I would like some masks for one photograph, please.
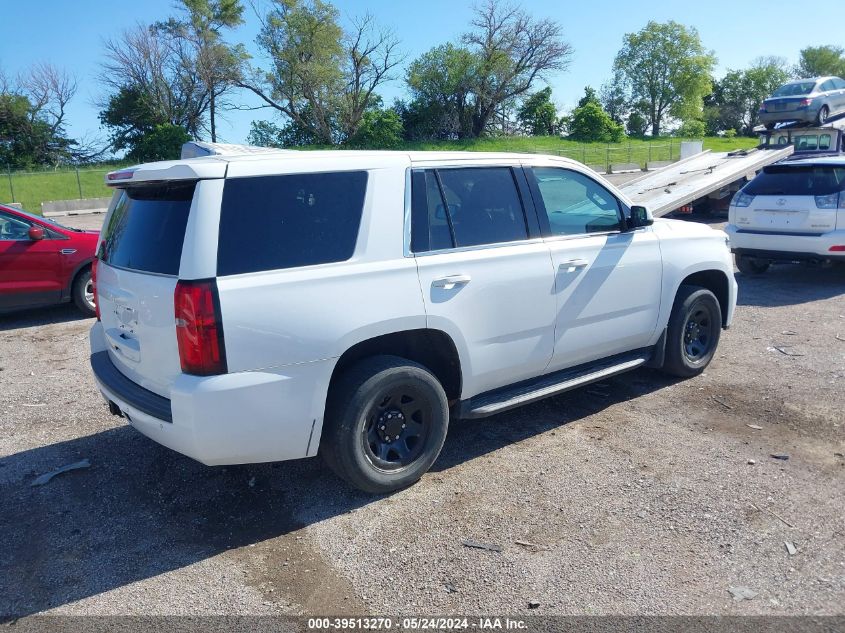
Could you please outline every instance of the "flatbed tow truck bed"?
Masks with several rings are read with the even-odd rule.
[[[762,148],[715,153],[708,150],[682,160],[656,171],[648,173],[622,184],[619,188],[636,204],[649,207],[654,217],[661,217],[704,198],[720,199],[730,195],[765,166],[783,160],[793,153],[794,147],[790,145],[780,148]]]

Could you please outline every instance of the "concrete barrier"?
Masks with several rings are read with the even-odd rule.
[[[610,164],[610,173],[626,173],[637,172],[641,171],[641,166],[637,163],[620,163],[616,164]]]
[[[3,202],[5,203],[0,203],[1,204],[5,206],[23,210],[22,204],[18,202]]]
[[[42,202],[41,207],[43,217],[53,217],[71,215],[94,213],[101,213],[106,212],[112,197],[104,197],[102,198],[80,199]]]
[[[605,174],[607,170],[605,165],[589,165],[588,163],[587,167],[595,172],[599,174]]]

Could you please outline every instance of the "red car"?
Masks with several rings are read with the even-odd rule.
[[[99,232],[68,228],[48,219],[0,204],[0,312],[60,303],[72,300],[86,316],[95,316],[95,310],[92,280],[92,268]]]

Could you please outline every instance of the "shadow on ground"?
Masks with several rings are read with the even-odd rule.
[[[777,264],[771,266],[766,273],[758,275],[745,275],[741,273],[735,274],[738,285],[738,304],[748,306],[774,306],[803,304],[835,297],[845,293],[845,265],[837,265],[826,267],[792,264]]]
[[[306,525],[344,513],[380,499],[354,491],[331,475],[319,459],[234,467],[207,467],[155,444],[126,425],[98,433],[0,458],[0,536],[0,620],[13,619],[63,605],[178,569],[233,549],[281,536]],[[671,384],[669,379],[651,370],[642,370],[486,420],[454,421],[435,471],[444,471],[515,442],[576,421],[612,405]],[[33,464],[64,465],[85,458],[91,459],[92,468],[65,473],[41,488],[29,485],[38,474]]]
[[[93,319],[85,316],[71,303],[67,303],[41,308],[36,308],[0,314],[0,331],[5,331],[29,327],[77,321],[90,320],[93,324]]]

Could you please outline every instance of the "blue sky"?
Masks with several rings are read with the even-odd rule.
[[[639,30],[651,19],[662,21],[671,19],[699,28],[703,43],[718,56],[717,77],[729,68],[741,68],[760,55],[779,55],[794,63],[801,48],[811,45],[832,44],[845,45],[845,1],[825,3],[824,20],[813,19],[800,29],[785,16],[795,15],[795,1],[773,0],[710,0],[702,2],[615,0],[592,1],[552,0],[522,0],[522,6],[536,16],[548,16],[563,24],[566,39],[575,47],[570,70],[550,77],[554,100],[562,110],[573,107],[588,83],[597,88],[609,77],[612,62],[625,33]],[[24,2],[3,1],[4,34],[0,39],[0,68],[12,75],[34,62],[45,61],[67,68],[78,77],[80,89],[68,112],[68,128],[72,137],[99,132],[96,101],[104,95],[96,77],[102,57],[102,39],[136,23],[156,21],[175,12],[173,0],[142,0],[123,2],[100,0],[28,0]],[[395,29],[409,61],[439,43],[458,41],[470,18],[472,0],[372,0],[366,1],[334,0],[345,19],[371,11],[380,23]],[[273,117],[270,110],[228,113],[220,126],[221,141],[244,142],[252,119]],[[256,52],[254,41],[258,28],[256,19],[247,9],[247,23],[231,35],[230,40],[244,43],[252,52]],[[386,86],[382,93],[387,104],[405,92],[401,79]],[[245,105],[257,105],[255,99],[244,93],[235,97]]]

